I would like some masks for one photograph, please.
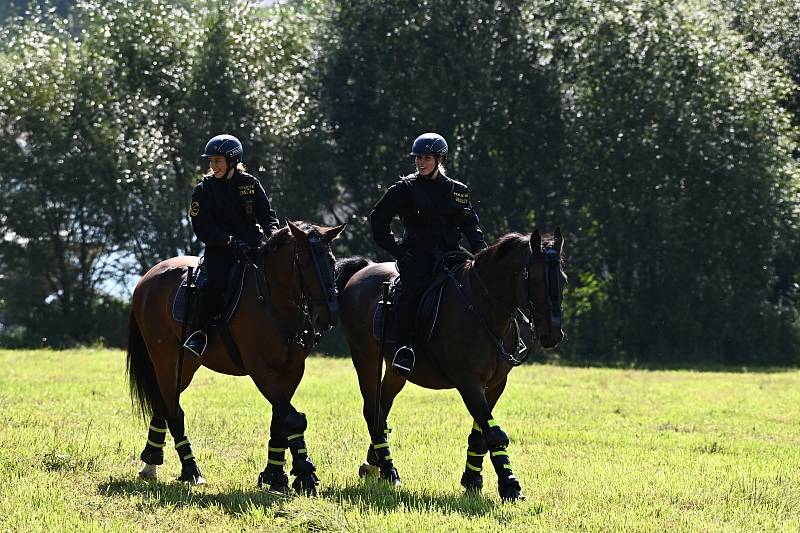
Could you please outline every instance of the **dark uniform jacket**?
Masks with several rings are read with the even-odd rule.
[[[279,222],[259,181],[250,174],[237,172],[229,179],[218,179],[213,176],[207,176],[195,188],[192,195],[190,210],[191,221],[193,229],[198,238],[206,244],[206,253],[210,249],[226,246],[229,235],[236,237],[253,246],[258,246],[262,239],[262,234],[267,237],[279,227]]]
[[[415,173],[404,177],[390,187],[376,205],[370,215],[370,220],[373,237],[377,244],[398,259],[403,246],[413,253],[434,254],[457,250],[463,235],[467,237],[472,251],[476,252],[488,247],[479,226],[479,220],[469,200],[469,192],[466,185],[451,179],[440,172],[436,180],[430,180]],[[405,230],[402,241],[397,243],[389,225],[396,214],[400,217]]]

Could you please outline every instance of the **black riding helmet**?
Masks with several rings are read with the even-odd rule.
[[[222,134],[211,138],[206,145],[202,157],[220,156],[225,157],[229,169],[236,166],[241,160],[243,149],[241,142],[234,136],[226,134]]]
[[[431,154],[443,157],[448,153],[448,146],[446,141],[441,135],[434,133],[424,133],[416,138],[412,146],[412,149],[410,155],[414,156],[419,155]]]

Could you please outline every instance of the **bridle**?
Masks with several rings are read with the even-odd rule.
[[[528,344],[532,344],[535,334],[534,308],[540,305],[546,309],[552,326],[561,324],[561,279],[562,263],[560,251],[553,244],[543,244],[540,250],[542,255],[534,257],[530,244],[521,265],[514,277],[518,282],[516,305],[510,305],[500,300],[489,292],[488,288],[475,267],[474,262],[468,273],[476,279],[484,295],[495,304],[505,309],[504,313],[511,318],[511,325],[514,331],[515,345],[511,353],[505,348],[502,337],[495,335],[483,314],[479,312],[466,294],[462,285],[456,278],[455,271],[445,270],[466,303],[468,308],[476,317],[495,345],[498,353],[502,357],[513,367],[521,365],[530,356],[530,351],[522,340],[517,322],[514,318],[514,314],[519,314],[530,331]],[[546,299],[540,302],[534,302],[530,297],[528,286],[531,265],[544,263],[546,295]],[[525,310],[520,308],[519,302],[525,302]]]
[[[316,303],[325,303],[329,316],[329,330],[338,317],[339,307],[332,269],[328,261],[329,246],[317,235],[311,234],[308,239],[309,247],[301,247],[294,241],[292,260],[292,272],[293,286],[297,287],[299,294],[296,303],[297,310],[303,315],[298,330],[291,332],[280,320],[272,301],[272,295],[265,269],[261,269],[255,264],[250,264],[256,271],[256,276],[259,300],[267,309],[270,316],[283,337],[288,343],[293,344],[302,349],[309,349],[317,343],[324,332],[319,332],[315,330],[311,307]],[[324,292],[324,297],[315,297],[305,281],[302,271],[300,257],[301,252],[309,252],[317,281]],[[264,253],[259,257],[258,264],[264,264]]]

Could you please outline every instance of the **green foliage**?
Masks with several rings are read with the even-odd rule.
[[[624,3],[574,3],[565,11],[555,52],[570,83],[566,110],[568,152],[565,162],[571,201],[581,209],[570,214],[578,224],[577,263],[593,272],[589,279],[608,279],[608,304],[593,308],[593,319],[603,325],[606,334],[587,344],[611,354],[623,348],[630,357],[719,357],[726,361],[750,360],[757,351],[766,360],[789,360],[799,340],[786,326],[794,321],[796,312],[782,294],[775,294],[774,264],[787,225],[797,227],[792,203],[798,191],[797,165],[791,158],[791,130],[787,114],[777,104],[790,88],[785,78],[773,75],[743,45],[741,37],[727,30],[711,13],[695,6],[692,11],[666,1]]]
[[[225,130],[244,140],[246,165],[263,180],[280,216],[349,224],[336,252],[376,255],[366,221],[373,204],[397,177],[413,170],[406,154],[413,138],[426,130],[442,133],[451,144],[450,175],[469,184],[489,240],[511,231],[563,228],[567,236],[569,285],[564,304],[568,339],[557,356],[612,361],[709,359],[728,362],[795,362],[800,344],[799,112],[800,47],[797,0],[634,1],[518,2],[466,0],[292,1],[266,6],[249,1],[87,0],[69,11],[52,2],[23,18],[9,18],[0,31],[0,263],[0,342],[92,342],[100,335],[111,340],[111,326],[99,326],[115,284],[172,255],[199,252],[185,213],[186,200],[204,169],[198,154],[209,137]],[[342,339],[331,338],[328,349],[337,350]]]

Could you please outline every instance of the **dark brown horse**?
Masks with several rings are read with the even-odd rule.
[[[429,342],[417,350],[417,364],[408,379],[419,386],[434,389],[457,389],[474,421],[472,432],[468,437],[467,460],[461,483],[469,491],[479,491],[482,486],[481,470],[484,456],[488,451],[498,479],[500,497],[505,500],[524,498],[519,482],[512,472],[507,449],[509,438],[494,419],[491,411],[505,388],[508,372],[519,362],[514,356],[517,337],[511,316],[519,309],[532,320],[540,345],[546,348],[554,347],[562,340],[561,317],[562,290],[567,280],[562,267],[563,237],[557,228],[553,240],[543,241],[538,229],[529,237],[519,234],[507,234],[494,245],[482,251],[447,282],[440,306],[439,321]],[[398,276],[393,263],[371,263],[362,258],[349,258],[337,264],[336,282],[340,292],[341,322],[349,344],[364,401],[363,413],[371,434],[371,444],[360,474],[379,471],[382,477],[394,485],[400,482],[389,451],[387,417],[396,396],[406,383],[405,379],[387,369],[379,388],[381,362],[379,343],[374,339],[372,323],[383,282]],[[383,355],[387,358],[393,351],[390,347]]]
[[[265,484],[272,490],[288,490],[288,477],[284,471],[284,452],[288,446],[292,455],[293,488],[302,492],[315,493],[317,481],[314,465],[308,455],[303,435],[307,418],[290,403],[304,373],[305,359],[312,347],[316,332],[325,331],[337,322],[338,308],[333,281],[334,258],[329,245],[345,226],[331,228],[288,222],[288,226],[276,232],[259,251],[257,260],[246,268],[240,301],[229,323],[231,332],[241,355],[241,367],[230,357],[216,326],[210,329],[208,347],[202,359],[186,357],[179,366],[182,327],[171,315],[172,302],[188,266],[197,267],[198,258],[191,256],[176,257],[157,264],[140,279],[134,291],[129,322],[128,371],[132,398],[137,402],[144,416],[151,416],[147,443],[141,455],[145,465],[139,476],[155,479],[158,465],[163,464],[163,447],[169,429],[182,464],[179,480],[205,484],[185,433],[183,412],[176,393],[187,388],[200,365],[228,375],[249,375],[259,390],[272,406],[267,465],[258,478],[259,487]],[[178,387],[178,366],[183,368]]]

